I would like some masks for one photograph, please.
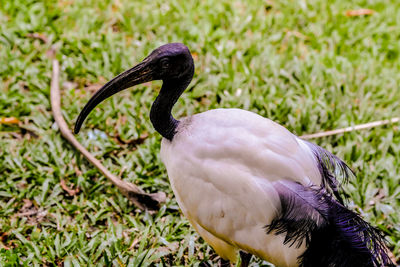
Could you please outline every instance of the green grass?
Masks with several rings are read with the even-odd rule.
[[[161,190],[167,193],[168,201],[157,214],[138,211],[96,170],[85,161],[59,134],[50,111],[49,92],[51,65],[48,51],[53,46],[61,63],[62,101],[64,115],[71,128],[80,110],[93,93],[86,87],[100,84],[137,63],[156,47],[167,42],[183,42],[190,48],[195,58],[196,72],[190,87],[175,107],[174,114],[178,117],[222,107],[235,107],[250,110],[277,121],[298,135],[397,116],[400,112],[400,0],[327,1],[323,0],[279,1],[142,1],[98,1],[70,0],[54,1],[4,0],[0,6],[0,117],[17,117],[22,126],[0,124],[0,266],[36,265],[95,266],[149,266],[217,264],[218,259],[180,213],[169,185],[165,169],[159,158],[160,136],[153,130],[148,116],[150,106],[161,84],[157,82],[126,91],[105,102],[93,111],[77,138],[113,172],[151,192]],[[359,176],[347,186],[352,201],[350,205],[369,221],[384,231],[395,256],[400,259],[400,136],[398,126],[394,125],[315,140],[320,145],[335,153],[349,163]],[[377,11],[371,16],[345,17],[346,9],[369,8]],[[144,143],[135,147],[117,142],[116,135],[126,141],[135,139],[146,133],[150,134]],[[70,188],[79,187],[78,195],[71,196],[59,185],[62,178]],[[46,42],[29,36],[37,32],[46,37]],[[253,266],[267,264],[253,258]]]

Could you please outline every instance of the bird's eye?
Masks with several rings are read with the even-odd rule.
[[[169,60],[166,58],[162,58],[160,62],[162,69],[168,69],[170,65]]]

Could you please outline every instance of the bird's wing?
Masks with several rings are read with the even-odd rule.
[[[309,187],[290,181],[282,181],[274,184],[274,188],[278,192],[281,204],[281,208],[271,223],[265,227],[268,234],[285,235],[284,243],[290,246],[300,247],[304,241],[307,249],[299,258],[300,266],[331,266],[335,267],[360,266],[394,266],[386,252],[384,237],[381,232],[362,219],[359,215],[350,210],[333,198],[333,196],[322,187],[313,186]]]
[[[343,204],[342,195],[346,195],[341,185],[347,182],[350,177],[355,177],[354,173],[346,163],[330,152],[317,145],[299,138],[291,133],[285,128],[271,121],[269,127],[272,131],[267,132],[264,139],[264,152],[258,151],[254,152],[264,155],[260,158],[265,162],[257,165],[258,169],[262,165],[271,167],[265,170],[265,178],[271,180],[271,174],[278,173],[279,179],[286,179],[306,185],[320,185],[331,193]],[[251,135],[250,131],[247,135]]]

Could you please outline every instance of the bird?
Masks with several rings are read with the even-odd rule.
[[[252,256],[256,256],[277,266],[328,267],[356,267],[395,266],[388,255],[383,233],[347,207],[342,196],[347,197],[339,178],[345,181],[355,174],[341,159],[319,146],[301,139],[279,124],[250,111],[238,109],[215,109],[178,119],[173,118],[172,108],[189,85],[194,75],[195,65],[189,48],[181,43],[168,43],[152,51],[142,62],[111,79],[91,97],[78,116],[74,130],[77,135],[88,114],[102,101],[119,92],[130,87],[155,80],[162,80],[162,86],[150,109],[150,119],[155,130],[162,136],[160,153],[162,161],[166,168],[171,186],[182,213],[199,234],[226,263],[240,261],[242,266],[248,266]]]

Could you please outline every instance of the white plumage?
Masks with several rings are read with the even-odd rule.
[[[204,239],[223,257],[235,262],[237,257],[236,252],[237,248],[250,252],[279,266],[297,266],[297,257],[304,251],[304,245],[298,249],[283,244],[283,235],[266,234],[265,226],[272,222],[280,208],[280,200],[273,184],[286,180],[298,182],[304,185],[321,184],[321,177],[311,150],[304,142],[278,124],[251,112],[237,109],[216,109],[191,116],[182,120],[172,142],[164,138],[161,147],[161,157],[167,169],[172,188],[183,213]]]

